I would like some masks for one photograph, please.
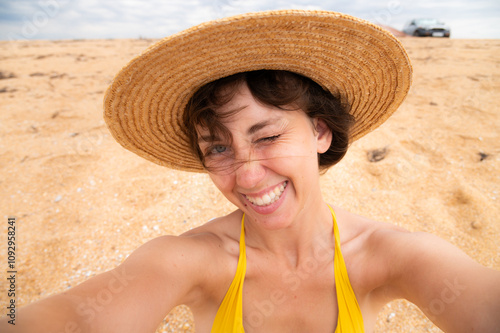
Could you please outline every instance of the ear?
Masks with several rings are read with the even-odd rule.
[[[317,139],[317,152],[321,154],[322,153],[326,152],[329,148],[331,144],[332,138],[332,132],[323,119],[318,118],[314,118],[313,122],[315,127]]]

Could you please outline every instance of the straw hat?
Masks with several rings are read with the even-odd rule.
[[[104,99],[104,118],[114,138],[127,149],[157,164],[186,171],[204,172],[201,162],[191,153],[183,122],[183,111],[188,101],[197,89],[207,83],[239,72],[263,69],[285,70],[295,72],[311,78],[341,100],[355,118],[351,140],[358,139],[383,123],[402,103],[410,87],[412,70],[408,56],[400,43],[392,34],[373,24],[345,14],[323,11],[282,10],[245,14],[204,23],[168,37],[151,46],[122,69],[108,89]]]

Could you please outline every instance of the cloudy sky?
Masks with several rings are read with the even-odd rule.
[[[29,39],[85,39],[108,38],[158,38],[166,36],[207,20],[253,11],[294,8],[331,10],[342,12],[401,30],[406,22],[412,18],[429,17],[441,19],[451,27],[453,38],[500,38],[500,0],[330,0],[170,0],[0,0],[0,40]]]

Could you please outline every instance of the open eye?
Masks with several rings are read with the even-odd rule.
[[[227,149],[227,147],[222,145],[216,145],[214,146],[213,146],[210,152],[212,154],[219,154],[224,153]]]

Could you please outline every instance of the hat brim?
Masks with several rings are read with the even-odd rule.
[[[204,23],[161,40],[134,59],[118,73],[106,93],[104,100],[104,119],[113,136],[123,147],[159,165],[187,171],[205,172],[197,157],[192,154],[183,121],[183,112],[188,101],[199,88],[209,82],[240,72],[264,69],[292,71],[310,78],[339,98],[355,119],[351,140],[356,140],[381,125],[402,103],[410,87],[412,70],[409,58],[401,44],[391,33],[371,23],[344,14],[324,11],[281,10],[246,14]]]

